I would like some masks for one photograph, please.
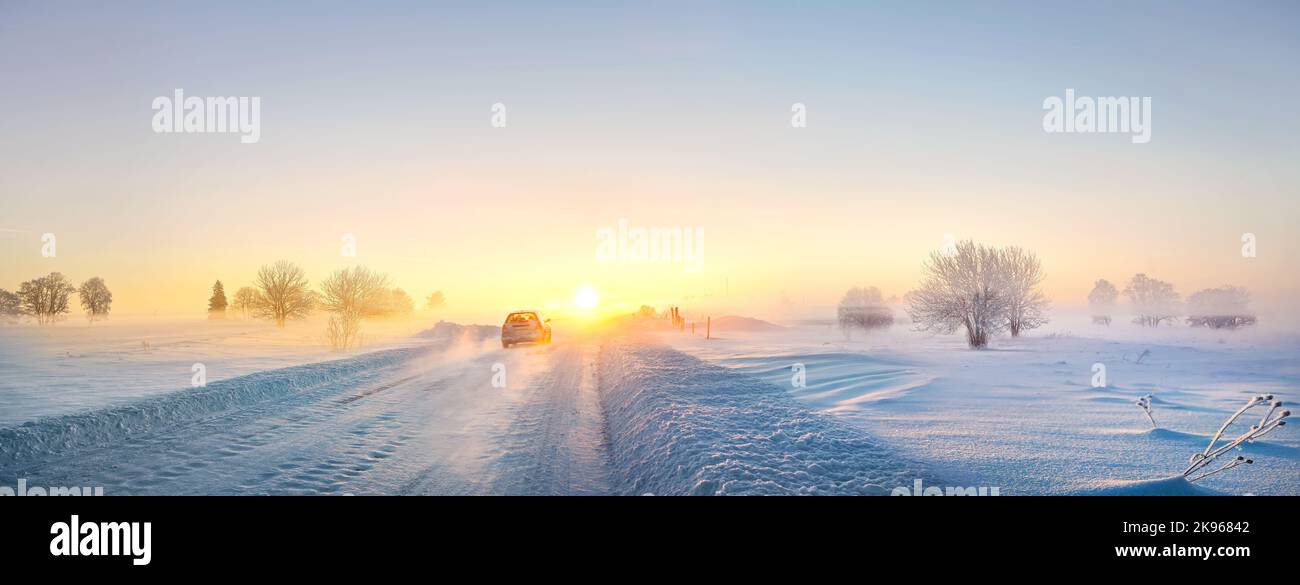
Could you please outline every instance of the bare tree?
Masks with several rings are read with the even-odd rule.
[[[879,289],[875,287],[869,287],[863,288],[855,287],[848,290],[837,308],[837,319],[846,338],[850,338],[852,329],[861,329],[865,331],[888,328],[894,323],[893,313],[885,306],[882,295]]]
[[[1129,299],[1136,317],[1133,322],[1144,326],[1157,327],[1164,321],[1173,321],[1180,313],[1179,305],[1180,297],[1171,284],[1140,273],[1132,278],[1124,293]]]
[[[990,337],[1006,327],[1009,303],[1005,273],[1002,264],[1003,252],[966,240],[948,250],[933,252],[923,266],[923,277],[919,288],[906,294],[909,313],[918,330],[950,334],[960,329],[965,330],[969,347],[979,349],[986,347]]]
[[[367,267],[357,266],[336,271],[322,283],[320,300],[323,308],[331,314],[327,327],[327,335],[334,350],[347,350],[359,343],[360,323],[362,319],[375,313],[377,303],[382,302],[389,292],[385,288],[387,278],[383,275],[370,271]]]
[[[105,319],[110,311],[113,297],[102,278],[94,277],[82,283],[78,290],[80,303],[90,323],[98,319]]]
[[[1203,326],[1217,329],[1224,328],[1230,329],[1255,324],[1256,318],[1250,308],[1250,293],[1244,288],[1225,285],[1219,288],[1205,289],[1190,296],[1188,300],[1188,324],[1192,326]]]
[[[1114,310],[1119,293],[1116,287],[1106,279],[1099,279],[1095,284],[1088,297],[1093,323],[1107,325],[1111,324],[1111,315]]]
[[[24,312],[33,315],[41,325],[51,324],[63,315],[69,312],[69,298],[76,290],[60,272],[53,272],[46,276],[34,279],[22,283],[17,293]]]
[[[14,322],[19,320],[24,313],[21,300],[18,294],[4,289],[0,289],[0,322]]]
[[[241,287],[234,295],[231,302],[231,308],[239,312],[242,318],[247,318],[249,314],[259,303],[259,294],[257,290],[251,287]]]
[[[1024,331],[1040,327],[1048,322],[1046,311],[1050,303],[1038,287],[1045,278],[1039,259],[1033,253],[1014,246],[1001,249],[1001,263],[1007,288],[1008,299],[1007,306],[1007,328],[1013,338],[1018,336]]]
[[[254,313],[257,317],[274,321],[278,327],[283,328],[287,321],[307,317],[313,308],[313,297],[303,270],[290,262],[282,260],[272,265],[263,266],[259,271],[254,284],[259,291],[258,302],[254,309]]]

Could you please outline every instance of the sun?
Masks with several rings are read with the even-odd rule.
[[[574,299],[574,304],[579,308],[587,310],[593,309],[599,304],[599,296],[595,289],[588,285],[584,285],[578,289]]]

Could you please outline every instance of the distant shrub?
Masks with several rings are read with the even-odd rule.
[[[885,329],[893,325],[894,319],[892,312],[888,308],[882,307],[838,307],[837,316],[841,328],[850,329],[856,328],[864,330]]]
[[[1206,327],[1214,329],[1231,329],[1256,324],[1256,318],[1249,309],[1250,295],[1246,289],[1232,286],[1225,286],[1217,288],[1206,289],[1193,294],[1188,300],[1188,314],[1187,323],[1194,327]]]
[[[882,294],[878,288],[874,287],[860,288],[856,287],[849,290],[842,299],[837,309],[837,320],[842,330],[848,337],[853,329],[868,331],[879,329],[886,329],[893,325],[894,319],[892,312],[884,306]]]
[[[1171,284],[1140,273],[1134,276],[1123,293],[1129,297],[1132,309],[1136,316],[1132,321],[1136,324],[1151,327],[1158,327],[1165,321],[1172,323],[1180,313],[1179,296]]]
[[[1193,327],[1206,327],[1214,329],[1233,329],[1253,325],[1257,322],[1257,318],[1253,315],[1221,315],[1217,316],[1192,316],[1187,318],[1187,323]]]
[[[1092,320],[1093,324],[1110,326],[1111,318],[1119,293],[1116,287],[1104,278],[1095,282],[1095,286],[1088,296],[1089,304],[1093,315]]]

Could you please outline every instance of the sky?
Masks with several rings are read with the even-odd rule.
[[[1121,284],[1138,271],[1172,282],[1182,294],[1228,283],[1250,287],[1258,301],[1293,310],[1300,286],[1294,260],[1300,250],[1300,119],[1294,97],[1300,94],[1300,5],[1293,2],[1099,2],[553,3],[269,3],[0,2],[0,289],[57,269],[76,282],[101,275],[115,293],[114,314],[202,313],[216,278],[230,291],[250,283],[259,265],[285,258],[300,264],[315,283],[337,268],[364,263],[418,298],[443,290],[449,315],[483,320],[516,308],[570,309],[575,292],[586,285],[599,292],[606,308],[671,304],[766,316],[786,298],[801,318],[819,317],[851,286],[877,286],[893,297],[916,285],[922,261],[945,237],[1029,248],[1044,260],[1046,293],[1059,305],[1081,304],[1098,277]],[[180,88],[189,96],[260,97],[260,141],[243,145],[235,134],[154,133],[152,102]],[[1126,134],[1045,133],[1043,102],[1070,89],[1079,95],[1151,98],[1151,142],[1135,145]],[[698,228],[704,232],[702,266],[599,258],[597,234],[624,221],[633,226]],[[1254,233],[1258,255],[1243,259],[1241,237]],[[791,127],[793,104],[804,104],[807,127]],[[46,232],[57,237],[57,256],[40,254]],[[505,106],[506,126],[493,127],[494,103]],[[345,234],[356,241],[355,258],[340,254]]]

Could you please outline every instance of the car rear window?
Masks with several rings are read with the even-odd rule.
[[[516,313],[508,315],[507,319],[507,323],[519,323],[523,322],[536,321],[537,317],[534,313]]]

